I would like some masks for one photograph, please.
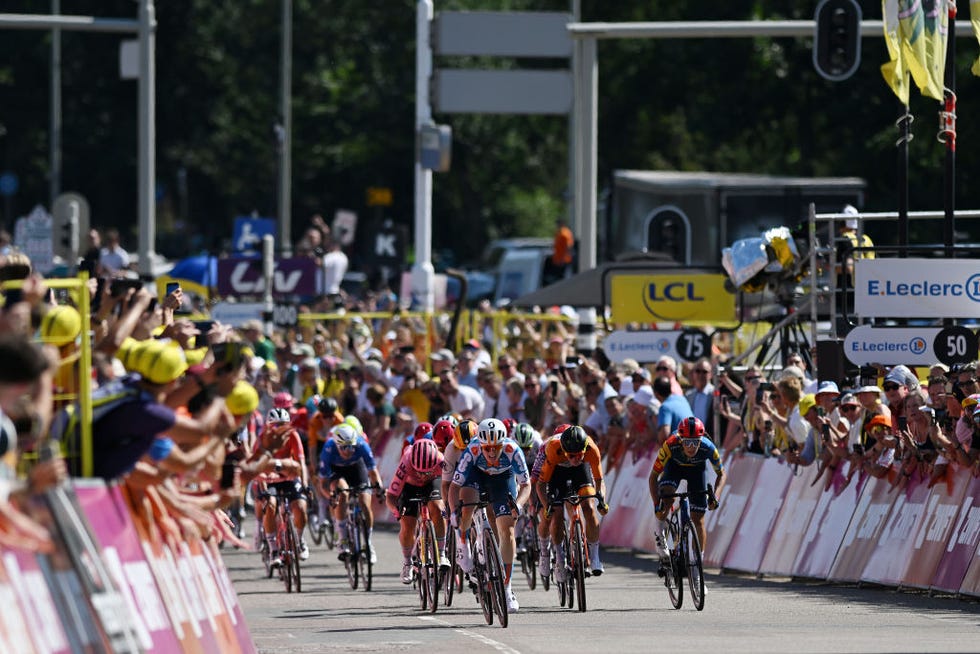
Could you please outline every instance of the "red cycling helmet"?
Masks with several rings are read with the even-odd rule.
[[[693,439],[702,437],[707,433],[701,420],[693,416],[683,420],[679,425],[677,431],[678,436],[682,439]]]
[[[420,440],[432,438],[433,426],[431,423],[425,422],[420,422],[414,431],[413,437],[416,442]]]
[[[275,408],[280,408],[289,409],[293,407],[295,403],[293,396],[288,391],[283,391],[275,394],[273,397],[273,403]]]
[[[427,439],[415,441],[411,447],[409,460],[413,468],[423,474],[431,473],[441,465],[442,461],[442,457],[434,441]]]
[[[453,440],[455,433],[455,429],[452,423],[448,420],[438,420],[432,430],[432,438],[440,450],[444,450],[448,443]]]
[[[574,426],[570,423],[564,423],[559,425],[555,428],[553,432],[552,437],[561,436],[564,431]]]
[[[518,422],[511,418],[507,418],[502,420],[503,423],[506,430],[506,434],[508,438],[512,438],[514,430]]]

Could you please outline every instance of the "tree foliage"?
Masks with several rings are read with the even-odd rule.
[[[712,170],[795,175],[859,176],[868,180],[868,208],[891,211],[897,204],[896,120],[901,108],[878,72],[887,55],[882,39],[864,38],[862,64],[853,78],[836,84],[821,79],[812,68],[812,39],[602,40],[599,45],[599,185],[616,169]],[[253,212],[276,215],[277,145],[273,127],[279,119],[280,0],[171,0],[157,3],[157,169],[161,250],[177,255],[191,247],[215,248],[230,235],[232,217]],[[395,203],[386,214],[411,230],[414,208],[415,1],[294,0],[292,201],[293,233],[297,236],[314,212],[330,217],[340,207],[357,211],[367,231],[375,214],[364,205],[367,187],[391,187]],[[554,116],[435,115],[454,129],[453,168],[434,179],[434,249],[452,248],[462,260],[475,255],[493,237],[551,234],[555,218],[564,214],[569,185],[568,119]],[[93,224],[119,227],[135,243],[137,122],[137,83],[118,77],[118,35],[63,32],[64,189],[84,193],[93,207]],[[47,200],[50,33],[6,30],[0,42],[0,167],[17,173],[22,185],[4,222]],[[730,0],[724,3],[680,3],[663,0],[582,0],[583,21],[810,19],[816,3],[784,0]],[[937,103],[912,93],[916,138],[910,146],[910,206],[915,210],[942,206],[943,146],[935,141]],[[978,51],[974,40],[958,39],[959,150],[956,205],[965,209],[975,205],[977,128],[970,120],[979,82],[967,72]],[[436,0],[436,9],[569,11],[569,0]],[[62,0],[62,14],[135,18],[133,0]],[[568,62],[443,59],[436,66],[563,67]],[[49,0],[9,0],[5,12],[49,13]],[[877,18],[881,9],[863,2],[866,18]]]

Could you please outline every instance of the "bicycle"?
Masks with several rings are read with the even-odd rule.
[[[429,516],[428,507],[429,498],[410,498],[409,502],[418,504],[419,508],[415,531],[415,536],[412,554],[413,570],[413,583],[418,591],[421,608],[435,614],[438,608],[438,597],[440,584],[439,571],[440,559],[434,524]]]
[[[690,515],[689,492],[660,495],[661,501],[679,498],[678,507],[672,503],[669,515],[666,519],[660,537],[665,553],[662,558],[658,574],[663,577],[672,604],[675,609],[680,609],[683,603],[683,578],[687,577],[692,600],[696,609],[700,612],[704,607],[704,585],[703,566],[700,541]],[[715,500],[710,485],[706,492],[709,498],[709,502]]]
[[[316,545],[325,544],[327,548],[332,550],[335,546],[337,536],[333,520],[327,515],[326,520],[321,523],[319,519],[319,503],[321,500],[317,496],[316,490],[312,488],[308,488],[307,521],[307,526],[311,539]]]
[[[486,509],[490,503],[482,496],[478,502],[461,503],[459,507],[468,506],[475,506],[472,522],[467,534],[467,545],[470,549],[473,563],[473,572],[471,576],[471,583],[475,583],[475,591],[485,619],[488,625],[492,625],[495,613],[502,628],[508,627],[508,613],[506,601],[504,580],[505,580],[503,561],[496,535],[493,530]]]
[[[564,582],[555,580],[559,595],[560,605],[572,609],[575,605],[576,591],[579,599],[578,611],[583,612],[587,610],[585,579],[591,576],[591,565],[585,533],[585,525],[580,506],[582,501],[595,498],[603,499],[597,494],[583,495],[571,494],[551,503],[553,511],[555,506],[562,506],[566,513],[565,527],[563,537],[564,561],[557,561],[556,548],[552,547],[552,571],[556,570],[556,566],[562,566],[566,572]]]
[[[523,551],[519,551],[517,556],[522,570],[526,577],[529,589],[534,590],[537,584],[537,569],[540,558],[540,545],[538,541],[538,531],[539,521],[537,512],[529,509],[520,519],[520,527],[517,533],[523,545]]]
[[[346,571],[351,589],[356,590],[359,584],[359,579],[363,579],[364,591],[370,591],[372,587],[373,569],[369,546],[369,530],[366,517],[357,498],[360,494],[372,489],[370,485],[362,485],[355,488],[338,488],[331,493],[331,500],[336,502],[336,496],[342,493],[348,493],[346,524],[346,530],[341,536],[346,539],[349,549],[343,556]]]
[[[291,512],[292,493],[279,493],[277,487],[273,486],[266,489],[261,495],[263,499],[274,496],[279,499],[276,510],[275,519],[276,528],[275,541],[281,564],[278,568],[280,579],[284,582],[287,593],[293,592],[293,587],[297,593],[301,593],[300,546],[300,539]],[[272,558],[263,532],[261,549],[263,561],[268,577],[271,578],[276,569],[272,564]]]

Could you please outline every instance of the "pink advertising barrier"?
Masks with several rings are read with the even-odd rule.
[[[959,592],[980,545],[980,480],[970,475],[969,470],[959,470],[954,478],[957,485],[962,485],[964,489],[951,535],[946,544],[944,555],[932,580],[931,589],[944,592]]]
[[[715,511],[706,514],[705,521],[707,543],[704,554],[704,562],[707,567],[722,567],[730,544],[735,534],[764,461],[764,456],[738,454],[728,456],[725,461],[726,483],[719,498],[719,508]]]
[[[890,511],[896,497],[888,480],[871,477],[867,479],[835,559],[827,578],[833,581],[844,581],[855,582],[860,580],[865,566],[877,546],[887,524]]]
[[[793,566],[793,576],[820,578],[826,578],[836,557],[838,549],[852,518],[859,494],[863,488],[863,482],[857,473],[849,483],[846,480],[849,469],[846,463],[835,469],[830,487],[818,499]]]
[[[810,466],[799,470],[793,475],[786,492],[778,518],[773,528],[759,571],[763,574],[788,576],[792,574],[793,564],[803,543],[812,514],[824,490],[824,483],[813,484],[817,471],[816,467]]]
[[[722,567],[754,573],[759,570],[775,524],[780,512],[786,492],[793,478],[793,469],[771,457],[763,460],[737,528],[730,541]]]
[[[600,536],[601,542],[606,545],[643,549],[653,551],[655,544],[652,522],[654,512],[649,490],[649,476],[653,468],[654,458],[649,452],[636,459],[631,451],[622,457],[614,474],[612,486],[609,479],[606,480],[608,497],[607,502],[610,506],[610,511],[602,520]]]
[[[927,501],[925,513],[914,535],[910,556],[906,559],[901,585],[922,588],[930,588],[937,576],[938,570],[946,554],[948,543],[952,542],[959,513],[971,478],[965,470],[958,473],[950,468],[946,478],[939,481],[933,488]]]

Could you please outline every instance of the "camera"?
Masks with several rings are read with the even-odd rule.
[[[865,449],[863,444],[859,443],[855,443],[853,446],[853,450],[854,454],[863,455],[865,454]]]
[[[906,431],[908,427],[908,421],[906,416],[898,416],[897,423],[899,431]]]

